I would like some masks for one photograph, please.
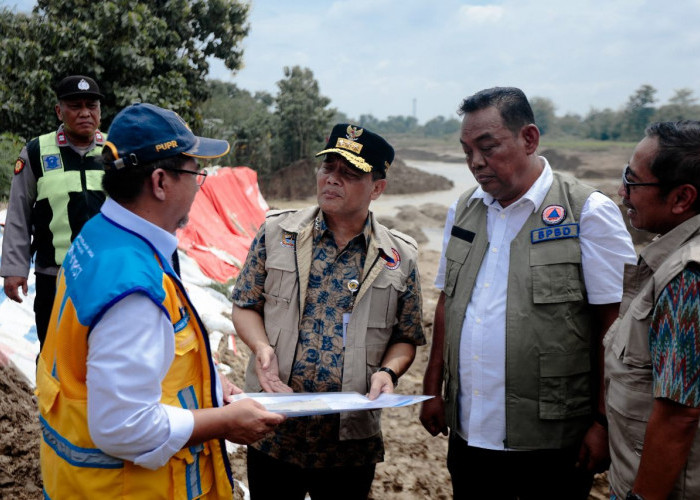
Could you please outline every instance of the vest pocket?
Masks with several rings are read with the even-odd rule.
[[[543,304],[560,303],[574,301],[580,301],[584,299],[581,272],[581,256],[579,247],[546,246],[549,244],[544,242],[541,247],[535,246],[530,249],[530,267],[532,282],[533,302],[537,304]]]
[[[202,444],[183,449],[176,453],[170,461],[174,493],[174,498],[186,498],[189,500],[203,497],[211,491],[214,480],[214,473],[212,461],[209,448],[209,441]]]
[[[457,279],[461,269],[467,258],[472,247],[472,244],[460,239],[452,237],[448,242],[445,252],[446,265],[445,274],[445,281],[443,290],[447,296],[453,296]]]
[[[398,291],[388,280],[384,281],[379,278],[372,284],[371,291],[371,296],[366,298],[370,303],[370,308],[367,325],[368,329],[376,328],[383,329],[393,325],[395,320],[398,297]],[[368,343],[372,340],[368,338]]]
[[[539,382],[539,417],[544,420],[556,420],[588,415],[591,413],[590,362],[590,353],[588,349],[574,352],[562,353],[540,353],[539,358],[540,377]]]
[[[609,413],[608,417],[611,427],[616,427],[622,437],[619,442],[641,457],[647,423],[651,413],[653,400],[651,392],[643,392],[633,389],[614,379],[610,379],[607,390],[606,401]]]
[[[35,393],[38,397],[39,408],[42,415],[48,415],[51,411],[60,391],[60,383],[47,372],[44,362],[41,359],[37,372],[37,381]]]

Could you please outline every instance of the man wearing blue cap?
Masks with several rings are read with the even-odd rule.
[[[169,259],[177,248],[176,229],[185,224],[194,196],[207,175],[198,169],[197,159],[223,157],[229,150],[228,142],[195,136],[176,113],[147,104],[135,104],[116,115],[102,156],[106,168],[102,186],[109,197],[98,214],[84,226],[69,250],[58,276],[57,294],[37,372],[37,389],[42,430],[41,467],[46,498],[232,498],[232,477],[223,439],[248,444],[270,432],[285,417],[269,412],[252,399],[226,404],[232,394],[241,391],[216,373],[206,331]]]
[[[351,124],[336,124],[325,148],[316,155],[325,155],[317,173],[317,206],[297,211],[271,212],[253,242],[233,293],[233,320],[238,334],[253,351],[246,378],[246,390],[273,392],[322,392],[355,391],[375,399],[381,392],[392,392],[400,376],[408,369],[415,356],[416,346],[425,344],[421,318],[421,302],[416,243],[412,238],[378,224],[369,210],[370,203],[382,194],[386,186],[386,172],[394,158],[394,149],[376,133]],[[282,498],[302,500],[308,491],[312,499],[367,499],[376,466],[384,457],[379,411],[362,411],[288,419],[269,436],[248,447],[248,479],[252,499]]]
[[[55,112],[62,123],[57,130],[33,139],[23,148],[15,164],[4,233],[0,274],[4,279],[4,291],[9,298],[17,302],[23,301],[20,291],[26,296],[28,292],[27,280],[32,257],[35,253],[36,294],[34,300],[37,335],[41,346],[44,340],[56,289],[56,275],[70,244],[87,220],[98,212],[105,198],[101,189],[102,163],[99,158],[105,138],[98,129],[101,116],[100,100],[104,98],[96,82],[88,76],[76,75],[64,78],[57,86]]]

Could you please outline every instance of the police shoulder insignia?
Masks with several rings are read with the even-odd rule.
[[[16,161],[14,168],[14,174],[16,175],[20,173],[24,168],[25,166],[25,162],[22,158],[18,158]]]
[[[566,211],[564,207],[560,205],[549,205],[543,209],[542,214],[542,219],[545,224],[550,225],[556,225],[561,223],[566,217]]]
[[[66,146],[68,143],[67,139],[65,135],[64,131],[61,130],[57,135],[57,142],[59,146]]]
[[[387,269],[392,270],[398,269],[401,263],[401,258],[399,252],[394,248],[392,248],[393,260],[387,256],[385,256],[385,265]]]

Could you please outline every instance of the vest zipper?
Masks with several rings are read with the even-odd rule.
[[[82,193],[86,207],[89,202],[87,186],[86,178],[86,174],[84,166],[85,162],[85,156],[81,156],[81,163],[80,174]]]

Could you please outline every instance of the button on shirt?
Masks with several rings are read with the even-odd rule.
[[[460,379],[459,410],[460,434],[471,446],[503,451],[506,434],[505,415],[505,319],[511,243],[532,213],[539,209],[552,184],[553,176],[551,168],[543,157],[545,164],[543,172],[524,196],[506,208],[478,187],[468,203],[483,202],[487,207],[487,231],[489,246],[481,265],[463,323],[459,351],[459,373]],[[600,193],[594,191],[588,198],[582,209],[579,223],[583,273],[589,304],[603,304],[619,302],[622,295],[622,279],[624,264],[637,262],[634,249],[618,208],[611,200]],[[443,290],[446,269],[445,251],[455,220],[456,201],[448,211],[443,240],[443,248],[435,283],[438,289]]]

